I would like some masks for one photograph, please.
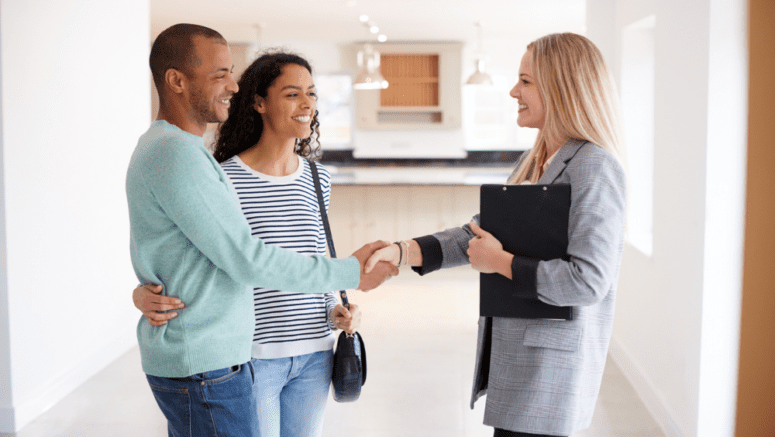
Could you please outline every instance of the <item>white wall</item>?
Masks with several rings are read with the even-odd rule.
[[[588,0],[589,37],[600,45],[617,75],[620,71],[621,29],[648,16],[655,15],[654,45],[655,63],[653,254],[649,257],[628,244],[625,249],[620,281],[612,353],[669,436],[729,436],[733,428],[741,274],[745,133],[745,2],[741,0]]]
[[[0,224],[0,261],[6,260],[0,286],[0,432],[15,432],[129,348],[135,341],[134,329],[138,316],[131,304],[131,289],[135,283],[128,252],[128,218],[124,187],[127,163],[139,135],[147,128],[150,115],[148,49],[150,45],[149,4],[147,0],[49,2],[44,0],[9,0],[0,4],[0,86],[2,91],[0,209],[5,208]]]
[[[710,53],[709,57],[707,154],[706,163],[704,282],[702,313],[699,403],[697,423],[697,436],[722,437],[734,435],[738,373],[738,361],[740,340],[744,229],[746,202],[745,195],[748,113],[747,2],[732,0],[710,0]]]

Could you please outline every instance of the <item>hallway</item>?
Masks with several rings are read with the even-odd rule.
[[[457,268],[421,278],[406,268],[381,288],[367,294],[358,292],[350,293],[351,301],[361,306],[364,315],[362,331],[368,353],[368,378],[360,399],[356,403],[338,404],[330,399],[327,408],[323,436],[387,437],[391,436],[490,437],[493,429],[482,425],[484,399],[480,399],[473,411],[468,407],[475,354],[478,305],[478,275],[470,268]],[[133,348],[20,431],[16,437],[95,437],[166,436],[166,422],[156,404],[140,369],[139,349]],[[592,426],[573,437],[663,437],[663,434],[615,363],[609,359]]]

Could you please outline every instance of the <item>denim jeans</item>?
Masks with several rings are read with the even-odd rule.
[[[197,374],[182,378],[168,378],[146,375],[157,403],[168,421],[168,436],[173,437],[214,436],[245,437],[253,437],[258,436],[257,406],[252,391],[254,376],[253,364],[249,362],[244,364]]]
[[[550,435],[538,434],[533,434],[511,431],[498,428],[494,428],[494,437],[555,437]]]
[[[258,406],[260,437],[316,437],[321,435],[324,409],[327,400],[333,367],[333,350],[329,350],[309,354],[277,359],[252,359],[256,374],[255,382],[253,387]]]

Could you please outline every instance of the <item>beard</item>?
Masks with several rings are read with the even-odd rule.
[[[200,120],[209,123],[219,123],[225,120],[220,120],[218,115],[212,106],[210,101],[202,94],[199,88],[192,87],[190,101],[192,107]]]

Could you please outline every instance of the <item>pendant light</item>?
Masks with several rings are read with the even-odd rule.
[[[493,83],[491,77],[485,70],[485,64],[487,56],[482,47],[482,25],[480,21],[475,22],[477,30],[478,49],[475,58],[475,65],[476,69],[474,73],[470,76],[466,82],[466,84],[486,85],[492,85]]]
[[[372,44],[366,43],[363,49],[358,52],[358,64],[360,71],[353,83],[353,88],[362,90],[375,89],[386,89],[389,85],[387,81],[380,73],[380,55],[378,51],[374,50]]]
[[[386,89],[389,85],[387,81],[380,73],[380,53],[374,49],[371,43],[367,41],[364,45],[362,50],[359,50],[357,56],[358,65],[360,70],[353,82],[353,88],[357,90],[373,90]],[[379,30],[375,24],[367,19],[368,17],[362,15],[361,21],[368,31],[369,39],[372,33],[377,33]],[[380,35],[380,40],[385,39],[383,35]]]
[[[256,33],[256,37],[254,45],[254,50],[252,55],[250,58],[250,62],[251,62],[258,58],[261,52],[263,44],[262,45],[263,30],[266,26],[267,23],[261,22],[259,23],[253,24],[253,28],[255,29]]]

